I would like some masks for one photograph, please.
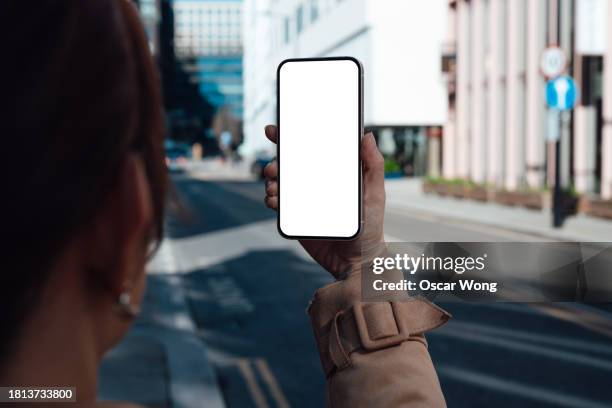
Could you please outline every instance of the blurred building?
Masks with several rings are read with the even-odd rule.
[[[538,189],[551,184],[555,166],[555,142],[546,142],[547,126],[545,99],[545,80],[540,71],[540,57],[547,45],[558,44],[568,56],[567,73],[575,78],[581,92],[579,104],[574,111],[565,115],[560,134],[560,174],[563,187],[589,195],[599,195],[607,199],[612,197],[612,7],[607,0],[448,0],[448,35],[443,57],[444,70],[448,80],[449,120],[444,127],[442,175],[446,178],[462,178],[508,190]]]
[[[197,56],[242,55],[242,2],[237,0],[173,0],[175,24],[175,46],[177,55],[182,57]]]
[[[218,141],[222,133],[232,132],[232,147],[238,145],[242,139],[241,125],[242,109],[242,0],[158,0],[160,4],[159,45],[159,60],[169,137],[190,143],[198,142],[204,146],[204,154],[217,154],[219,150]]]
[[[209,102],[218,110],[225,108],[229,110],[238,120],[242,118],[243,103],[242,64],[242,0],[173,0],[174,18],[174,46],[177,59],[185,62],[184,67],[185,71],[190,74],[192,82],[198,84],[200,90]]]
[[[376,131],[381,149],[386,156],[397,160],[408,174],[423,174],[427,168],[428,134],[436,134],[435,129],[446,121],[446,95],[440,67],[440,51],[444,41],[445,19],[445,1],[337,0],[250,0],[245,2],[245,52],[244,56],[245,76],[244,126],[245,138],[242,153],[249,155],[271,148],[263,134],[264,125],[276,122],[276,68],[283,59],[294,57],[355,56],[364,65],[364,125]],[[438,139],[432,137],[431,151],[436,152]],[[437,161],[439,154],[433,153],[430,161]]]

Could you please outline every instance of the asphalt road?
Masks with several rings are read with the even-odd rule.
[[[184,209],[169,217],[167,231],[172,243],[174,256],[181,270],[191,312],[196,322],[201,340],[206,343],[226,401],[230,407],[311,407],[324,405],[324,382],[305,309],[314,290],[331,280],[326,272],[305,257],[297,243],[280,238],[275,228],[276,214],[263,206],[263,184],[257,182],[203,181],[179,175],[175,180],[177,195]],[[481,304],[450,303],[442,305],[454,315],[452,322],[428,335],[429,346],[449,407],[610,407],[612,403],[612,334],[604,329],[612,314],[596,307],[561,304]],[[407,213],[393,209],[387,212],[385,229],[389,239],[405,241],[538,241],[537,237]]]

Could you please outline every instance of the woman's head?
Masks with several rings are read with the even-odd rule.
[[[82,298],[91,315],[105,312],[122,292],[142,292],[144,261],[151,242],[161,237],[166,175],[163,159],[163,124],[158,78],[136,10],[128,0],[43,0],[34,4],[20,0],[3,0],[0,5],[0,37],[4,39],[1,84],[0,128],[2,132],[3,199],[8,205],[4,213],[4,267],[0,275],[0,314],[2,325],[0,340],[0,357],[13,345],[29,318],[57,296]],[[59,281],[59,292],[49,293],[48,287]],[[117,323],[111,330],[125,329]],[[66,295],[62,290],[80,292]]]

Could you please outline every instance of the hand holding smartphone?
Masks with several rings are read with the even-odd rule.
[[[328,65],[323,65],[316,75],[308,69],[298,71],[292,80],[302,80],[313,88],[293,96],[302,96],[305,101],[280,100],[289,76],[280,78],[284,68],[279,69],[278,110],[282,136],[276,126],[266,126],[265,133],[270,141],[278,144],[279,160],[270,162],[264,170],[266,181],[266,206],[279,211],[278,228],[287,238],[300,238],[300,243],[313,259],[338,279],[344,279],[352,273],[359,271],[375,257],[386,251],[383,229],[385,199],[384,180],[384,160],[376,145],[373,134],[369,133],[362,137],[362,90],[361,67],[351,58],[329,59],[329,61],[349,60],[349,64],[343,65],[333,75],[334,82],[326,87],[315,87],[311,84],[320,75],[326,75]],[[290,218],[285,218],[296,196],[283,196],[283,203],[280,207],[280,182],[293,193],[292,185],[306,187],[308,194],[303,194],[304,203],[297,202],[299,212],[289,212]],[[299,115],[294,126],[285,127],[287,108],[301,105],[301,109],[293,111]],[[353,88],[352,92],[340,92],[337,80],[346,80],[344,86]],[[348,108],[343,115],[333,115],[339,103],[345,104]],[[337,185],[344,178],[350,188],[341,193]],[[326,215],[325,224],[312,208],[318,208]],[[308,127],[308,132],[300,132],[297,124]],[[329,125],[335,132],[326,132],[321,126]],[[321,106],[304,105],[306,99]],[[334,141],[335,147],[331,149],[328,142],[331,137]],[[344,170],[338,172],[341,161]],[[353,240],[351,234],[358,234]]]

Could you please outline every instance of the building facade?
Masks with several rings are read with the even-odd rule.
[[[554,180],[557,143],[560,150],[558,167],[563,188],[587,195],[612,199],[612,39],[612,6],[605,0],[449,0],[448,5],[448,32],[443,59],[448,88],[449,118],[443,129],[441,174],[448,179],[460,178],[506,190],[539,189],[552,185]],[[566,74],[574,77],[581,92],[578,106],[572,111],[561,115],[559,142],[547,141],[547,136],[555,123],[549,124],[544,92],[546,81],[540,70],[540,61],[543,50],[551,44],[562,48],[568,59]]]
[[[172,4],[174,19],[174,50],[177,58],[182,64],[185,71],[190,77],[190,81],[198,86],[201,93],[218,111],[226,111],[232,114],[237,120],[241,120],[243,108],[242,34],[242,0],[174,0]]]
[[[237,0],[174,0],[173,4],[175,23],[175,49],[178,57],[235,55],[242,55],[242,2]]]
[[[271,148],[263,133],[264,125],[276,122],[276,68],[283,59],[299,57],[354,56],[360,60],[364,68],[364,126],[374,129],[381,149],[387,157],[397,157],[407,174],[424,174],[428,160],[429,130],[441,126],[446,120],[446,95],[440,67],[440,51],[444,41],[446,2],[437,0],[424,2],[380,0],[248,0],[245,4],[245,42],[244,65],[245,73],[244,134],[243,154],[249,155]]]

